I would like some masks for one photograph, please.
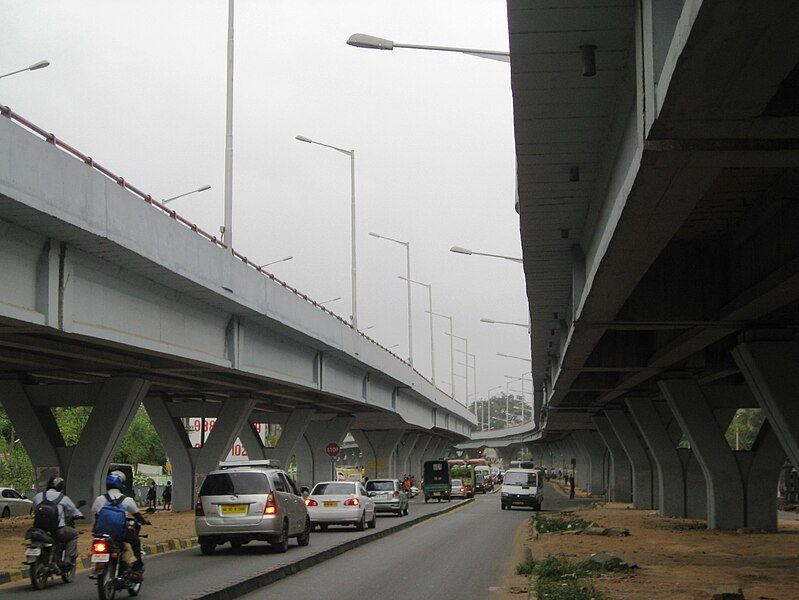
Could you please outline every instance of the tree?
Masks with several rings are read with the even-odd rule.
[[[734,450],[749,450],[753,446],[765,418],[761,408],[743,408],[737,410],[735,415],[726,433],[726,438],[730,447]]]
[[[139,463],[151,464],[164,466],[166,462],[166,456],[164,447],[144,407],[140,407],[122,441],[114,459],[117,462],[135,465]]]

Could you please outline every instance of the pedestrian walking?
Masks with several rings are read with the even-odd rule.
[[[156,510],[157,494],[156,484],[154,480],[150,479],[148,483],[148,489],[146,497],[146,501],[150,512],[154,512]]]
[[[166,485],[162,493],[163,507],[164,510],[171,510],[172,492],[172,486],[171,481],[167,481]]]

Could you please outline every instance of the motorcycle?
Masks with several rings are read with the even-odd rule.
[[[76,565],[69,563],[65,545],[56,542],[49,532],[38,528],[31,528],[26,533],[25,539],[30,540],[25,552],[25,564],[29,565],[29,574],[32,587],[36,590],[44,589],[47,585],[50,578],[60,576],[64,583],[70,583],[75,580]],[[67,517],[65,521],[67,526],[74,527],[75,518]],[[81,501],[75,506],[79,509],[87,503]]]
[[[133,577],[132,566],[132,551],[126,548],[124,543],[113,539],[111,536],[103,534],[93,538],[91,554],[91,562],[94,568],[91,578],[96,579],[99,600],[114,600],[117,591],[126,590],[130,596],[138,596],[143,582],[138,578]],[[139,538],[147,538],[147,536],[139,533],[141,526],[133,519],[126,519],[126,527],[135,531]]]

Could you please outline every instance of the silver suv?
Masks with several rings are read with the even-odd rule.
[[[286,472],[276,468],[267,461],[221,462],[219,469],[208,474],[201,487],[195,508],[195,525],[201,551],[206,555],[212,554],[217,546],[229,542],[235,550],[253,540],[266,541],[273,545],[278,552],[286,552],[290,537],[295,537],[299,546],[309,545],[311,524],[300,488]]]

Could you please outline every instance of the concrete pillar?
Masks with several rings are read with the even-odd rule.
[[[299,445],[315,411],[312,409],[294,409],[289,415],[287,420],[281,427],[280,436],[275,447],[265,449],[265,458],[275,461],[280,467],[284,469],[288,467],[291,457],[294,455],[295,449]]]
[[[372,431],[352,429],[350,432],[364,455],[364,475],[370,479],[379,478],[392,478],[396,476],[394,471],[392,458],[396,448],[404,434],[404,430],[397,429],[393,430],[372,430]]]
[[[444,451],[449,445],[449,440],[439,437],[434,437],[430,444],[429,444],[424,457],[424,462],[442,459]]]
[[[608,421],[626,453],[631,464],[633,479],[633,504],[636,509],[649,509],[656,508],[655,492],[656,486],[653,466],[647,451],[636,429],[623,411],[619,410],[604,411]]]
[[[209,433],[202,448],[192,448],[188,436],[180,419],[172,416],[169,410],[169,401],[159,397],[149,397],[144,400],[145,407],[156,430],[163,443],[173,469],[172,477],[173,485],[173,509],[177,511],[190,510],[203,479],[209,472],[218,468],[219,463],[226,457],[232,445],[248,421],[256,400],[247,398],[229,398],[223,402],[213,428]]]
[[[590,464],[589,459],[583,447],[578,444],[573,433],[567,437],[563,439],[562,444],[564,451],[564,459],[567,469],[571,469],[571,463],[572,459],[576,459],[576,467],[574,471],[575,481],[575,485],[580,488],[587,491],[590,484]]]
[[[304,443],[299,443],[295,448],[295,456],[297,460],[298,476],[301,485],[310,487],[316,482],[334,479],[334,468],[329,457],[325,451],[327,444],[332,443],[341,444],[354,421],[354,417],[348,416],[338,416],[324,421],[312,421],[308,424],[303,436]]]
[[[615,433],[608,422],[605,416],[596,415],[592,419],[597,428],[598,433],[607,447],[610,457],[610,469],[608,485],[608,497],[612,502],[632,502],[632,472],[629,460]]]
[[[423,470],[423,461],[429,445],[433,443],[433,437],[427,434],[421,433],[418,436],[408,459],[409,465],[409,472],[416,477],[417,481],[421,481]]]
[[[658,471],[658,492],[660,511],[661,516],[682,518],[687,517],[686,498],[686,476],[681,458],[676,447],[676,443],[669,434],[654,403],[649,398],[627,399],[627,405],[634,421],[641,433]]]
[[[83,500],[89,503],[102,492],[108,468],[150,385],[148,381],[134,377],[112,377],[101,384],[71,385],[24,386],[17,380],[0,381],[0,398],[33,464],[39,485],[43,485],[50,475],[59,474],[64,477],[69,495],[76,502]],[[36,406],[30,394],[51,399],[58,399],[60,405],[72,406],[89,405],[93,407],[76,446],[67,449],[48,404]]]
[[[754,396],[795,468],[799,469],[799,368],[799,343],[793,342],[753,341],[740,344],[731,352]]]
[[[504,469],[510,468],[511,461],[514,460],[518,453],[519,449],[518,445],[510,445],[510,446],[499,448],[497,450],[498,455],[502,461]]]
[[[601,441],[597,433],[593,431],[584,430],[578,431],[573,434],[574,439],[579,448],[581,448],[587,462],[583,465],[583,470],[587,477],[585,487],[581,486],[590,494],[604,494],[606,490],[604,471],[604,467],[605,447]]]
[[[264,460],[267,458],[266,453],[266,449],[263,444],[255,425],[248,420],[243,426],[238,436],[247,454],[248,460]]]
[[[420,435],[418,432],[407,432],[402,438],[396,449],[396,477],[401,477],[405,474],[411,472],[410,464],[410,457],[414,449],[416,442]]]
[[[737,529],[745,526],[744,489],[736,461],[709,405],[701,392],[699,385],[692,379],[660,380],[659,386],[676,418],[687,437],[704,473],[707,490],[707,510],[708,528],[713,529]]]

